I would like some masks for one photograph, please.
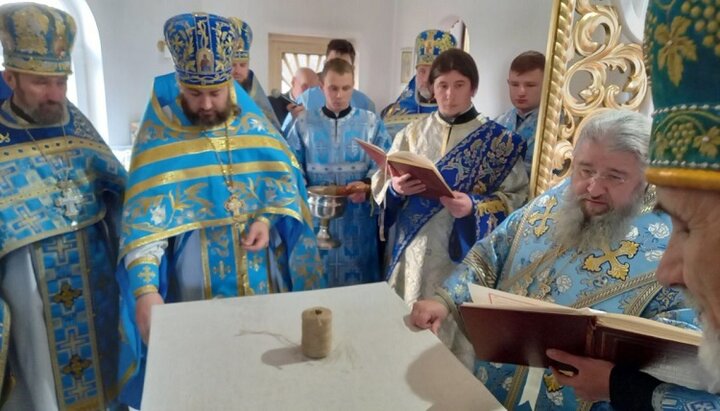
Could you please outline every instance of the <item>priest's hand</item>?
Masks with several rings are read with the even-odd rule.
[[[413,179],[410,174],[404,174],[398,177],[394,176],[391,179],[391,183],[393,190],[397,193],[401,195],[408,196],[420,193],[426,190],[426,185],[417,179]]]
[[[137,297],[135,311],[136,322],[143,341],[147,345],[149,340],[149,336],[151,323],[151,312],[152,306],[157,305],[164,304],[162,297],[158,292],[150,292]]]
[[[347,197],[351,202],[356,204],[364,202],[367,200],[370,189],[370,185],[367,184],[361,181],[354,181],[350,183],[343,187],[344,192],[348,193]]]
[[[293,119],[296,119],[301,113],[305,111],[305,107],[301,104],[288,104],[288,106],[286,107],[288,111],[291,115]]]
[[[610,401],[610,375],[614,365],[608,361],[573,355],[563,351],[554,349],[548,349],[546,353],[549,358],[576,368],[578,372],[571,376],[566,375],[551,367],[552,372],[559,384],[566,386],[572,387],[579,398],[589,401]]]
[[[414,303],[411,313],[411,320],[412,324],[422,329],[430,329],[433,333],[437,334],[443,320],[448,316],[449,312],[448,308],[440,302],[429,299],[427,300],[421,300]]]
[[[250,251],[258,251],[268,246],[269,240],[269,225],[264,221],[258,220],[251,224],[247,232],[241,240],[243,249]]]
[[[450,213],[454,218],[462,218],[467,216],[471,214],[473,207],[472,201],[468,195],[464,193],[456,191],[453,191],[454,197],[440,197],[440,201],[443,205]]]

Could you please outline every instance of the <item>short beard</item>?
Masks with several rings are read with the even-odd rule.
[[[604,246],[608,247],[611,243],[621,240],[627,235],[631,222],[643,207],[644,185],[640,185],[632,200],[631,204],[619,209],[612,209],[602,215],[587,217],[584,213],[582,207],[582,200],[573,192],[571,187],[567,187],[561,204],[556,214],[562,217],[557,219],[554,236],[557,245],[565,249],[575,249],[581,253],[599,249]]]
[[[60,123],[64,117],[65,108],[64,104],[56,102],[41,103],[36,109],[27,114],[39,125],[51,125]]]
[[[213,110],[213,115],[210,117],[206,116],[202,116],[198,113],[194,112],[190,109],[184,96],[181,96],[181,107],[185,115],[190,123],[195,126],[199,126],[205,128],[212,128],[225,123],[230,117],[239,114],[239,109],[228,97],[228,101],[225,110],[221,111]]]
[[[65,112],[65,102],[47,101],[39,104],[36,108],[30,110],[27,114],[34,122],[35,124],[42,125],[51,125],[60,123],[63,120]],[[18,86],[14,92],[17,98],[17,102],[22,103],[18,106],[26,106],[26,95],[19,81]]]

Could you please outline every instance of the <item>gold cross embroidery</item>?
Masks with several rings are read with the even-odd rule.
[[[73,376],[77,380],[81,379],[83,374],[85,370],[91,366],[92,362],[88,360],[83,359],[76,354],[73,354],[68,364],[63,367],[62,372],[65,374],[69,374]]]
[[[144,283],[148,284],[149,282],[150,284],[151,279],[155,277],[155,273],[152,271],[148,265],[144,265],[143,269],[138,275],[138,277],[142,279]]]
[[[69,283],[64,283],[61,287],[60,292],[54,295],[52,299],[54,303],[62,303],[66,309],[69,309],[73,306],[75,299],[82,295],[82,290],[77,289],[73,289]]]
[[[528,218],[528,222],[533,225],[540,220],[540,225],[534,227],[533,231],[537,238],[548,232],[549,226],[547,225],[547,221],[550,217],[552,213],[552,209],[557,205],[557,199],[554,197],[550,197],[546,203],[545,208],[543,212],[535,212],[531,214]]]
[[[591,255],[587,257],[583,263],[583,269],[593,272],[600,272],[602,267],[605,263],[609,264],[610,268],[607,273],[613,278],[625,281],[629,272],[629,263],[619,263],[618,257],[623,256],[630,258],[634,257],[637,253],[639,248],[639,244],[631,241],[623,240],[620,245],[616,250],[612,250],[608,247],[601,247],[603,253],[599,256]]]
[[[225,266],[224,261],[220,261],[218,266],[213,268],[213,270],[214,274],[218,276],[222,281],[230,272],[231,271],[229,267]]]
[[[552,393],[560,390],[564,387],[563,386],[559,384],[559,383],[553,374],[546,374],[542,376],[544,377],[543,378],[548,391]]]

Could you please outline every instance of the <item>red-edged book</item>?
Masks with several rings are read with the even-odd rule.
[[[426,190],[418,195],[432,199],[437,199],[444,196],[449,197],[453,197],[452,189],[448,186],[440,172],[430,160],[420,155],[406,151],[400,151],[389,154],[376,145],[357,139],[355,140],[360,146],[378,165],[382,169],[388,169],[392,176],[400,176],[406,174],[410,174],[413,179],[417,179],[423,182],[426,186]]]
[[[647,372],[662,380],[696,388],[702,386],[697,353],[702,337],[700,333],[651,320],[622,314],[607,313],[589,309],[577,309],[566,307],[479,286],[472,286],[473,303],[462,304],[459,309],[468,338],[472,343],[477,357],[485,361],[542,367],[554,366],[559,369],[574,372],[571,366],[553,362],[544,354],[548,348],[555,348],[577,355],[607,360],[616,364],[628,365]]]

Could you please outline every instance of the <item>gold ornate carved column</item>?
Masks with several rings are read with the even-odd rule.
[[[637,110],[647,95],[648,82],[640,44],[621,42],[622,27],[615,7],[586,0],[556,0],[552,18],[547,53],[548,61],[545,74],[544,87],[545,92],[541,103],[531,182],[533,196],[541,193],[568,174],[575,135],[586,117],[607,108],[617,108]]]

